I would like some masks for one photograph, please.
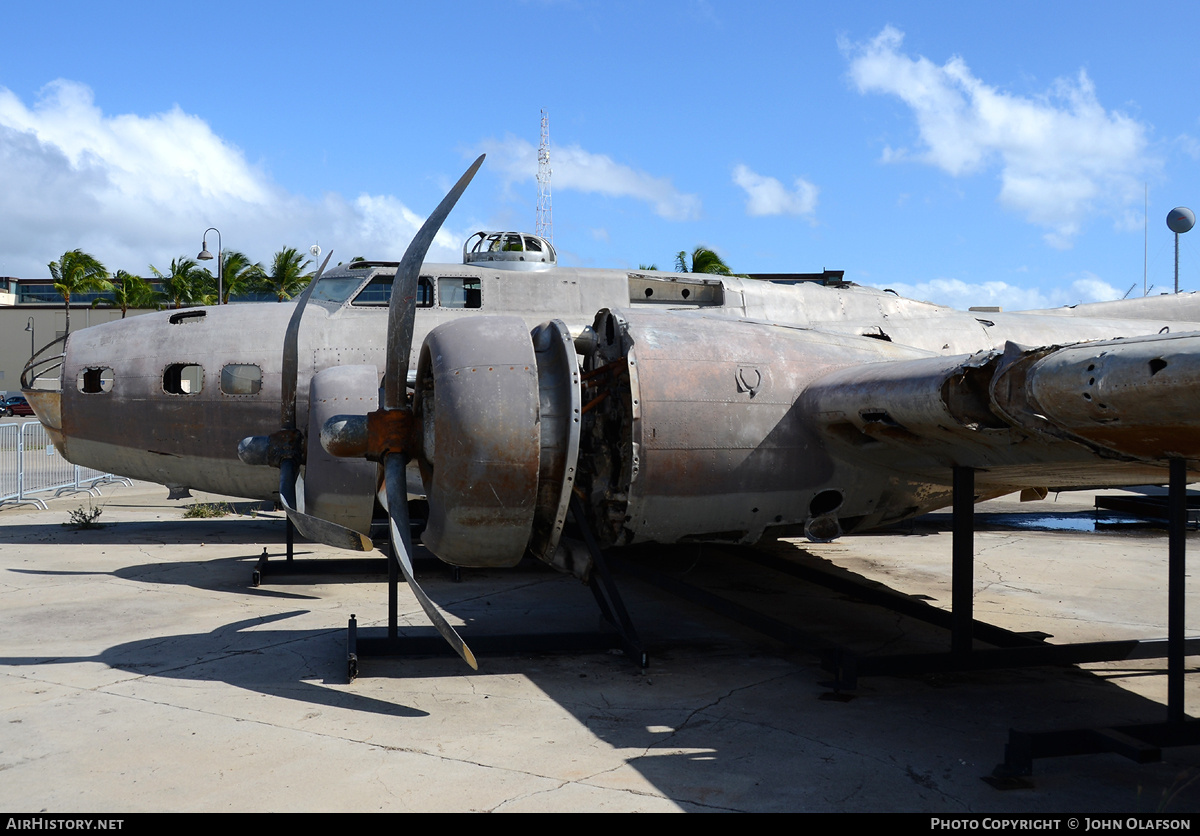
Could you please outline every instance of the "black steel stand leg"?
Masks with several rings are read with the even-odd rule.
[[[295,529],[290,517],[285,518],[286,526],[286,558],[289,562],[293,560],[294,552],[294,537]]]
[[[614,627],[621,639],[625,652],[642,669],[648,668],[648,655],[643,647],[591,529],[587,524],[578,498],[572,495],[570,506],[573,517],[582,533],[594,563],[594,571],[589,586],[605,619]]]
[[[1133,725],[1051,732],[1030,733],[1010,730],[1005,762],[994,771],[998,788],[1030,785],[1015,779],[1031,775],[1033,759],[1105,752],[1117,753],[1141,763],[1159,762],[1162,748],[1200,744],[1200,723],[1186,720],[1184,687],[1185,659],[1188,643],[1185,638],[1185,610],[1187,503],[1187,461],[1181,458],[1173,458],[1169,460],[1168,507],[1168,562],[1167,719],[1165,723]]]
[[[956,466],[953,471],[952,517],[953,521],[952,570],[952,608],[951,653],[958,656],[970,655],[973,642],[973,525],[974,503],[974,472],[972,468]]]
[[[1168,606],[1168,722],[1182,724],[1185,720],[1184,674],[1185,670],[1185,612],[1187,503],[1186,498],[1187,466],[1185,459],[1173,458],[1169,461]]]
[[[388,564],[388,616],[387,639],[392,640],[398,639],[398,586],[400,573],[398,560],[393,547],[390,546]]]

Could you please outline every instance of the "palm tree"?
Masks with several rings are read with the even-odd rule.
[[[231,295],[242,295],[256,286],[264,272],[262,265],[257,263],[251,263],[244,253],[226,249],[222,254],[221,280],[222,290],[220,304],[228,304]],[[202,268],[202,272],[207,276],[207,286],[211,294],[215,294],[216,282],[207,268]]]
[[[122,319],[126,317],[127,311],[133,309],[157,307],[162,295],[154,290],[146,279],[131,274],[123,270],[118,270],[114,276],[111,284],[110,297],[106,298],[101,297],[93,301],[92,306],[109,305],[121,308]]]
[[[198,268],[196,260],[182,257],[172,260],[169,273],[165,274],[150,264],[150,269],[162,284],[164,294],[168,303],[176,309],[199,302],[203,302],[207,295],[205,284],[205,276],[212,278],[206,271]]]
[[[54,289],[64,297],[66,316],[65,333],[70,334],[70,303],[71,295],[80,293],[111,290],[112,285],[108,280],[108,273],[102,264],[93,256],[78,249],[64,253],[59,261],[49,263],[48,267],[54,280]]]
[[[677,254],[676,261],[677,272],[687,272],[726,275],[733,275],[731,269],[715,251],[702,246],[698,246],[693,250],[691,258],[692,264],[690,271],[687,265],[687,255],[685,251],[681,251]]]
[[[270,269],[262,274],[257,281],[257,289],[275,294],[280,302],[291,298],[303,290],[311,279],[312,274],[305,272],[310,262],[306,259],[294,248],[287,247],[275,253]]]

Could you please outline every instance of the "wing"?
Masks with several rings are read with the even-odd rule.
[[[1024,348],[1009,342],[1004,349],[957,357],[932,357],[849,366],[823,376],[806,385],[797,405],[815,430],[846,456],[907,472],[943,476],[950,465],[977,468],[982,484],[1021,486],[1126,484],[1157,480],[1168,458],[1200,458],[1200,333],[1129,338],[1050,347]]]

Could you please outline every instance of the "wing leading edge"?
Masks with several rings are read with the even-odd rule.
[[[806,386],[796,405],[829,445],[874,465],[944,477],[949,467],[964,466],[979,469],[981,482],[1007,486],[1130,484],[1154,480],[1170,458],[1200,459],[1200,413],[1197,402],[1200,380],[1200,333],[1156,335],[1031,349],[1010,342],[1002,349],[955,357],[932,357],[849,366],[822,376]]]

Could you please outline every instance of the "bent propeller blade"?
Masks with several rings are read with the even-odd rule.
[[[281,502],[285,512],[297,531],[308,540],[344,550],[366,552],[373,550],[373,545],[369,538],[356,531],[326,520],[299,512],[281,492]]]
[[[403,456],[398,454],[389,454],[386,458],[385,469],[387,506],[393,555],[399,565],[407,583],[427,616],[442,636],[473,670],[478,670],[478,664],[473,653],[462,638],[444,617],[440,610],[424,592],[414,577],[411,559],[412,546],[409,525],[405,476],[406,463]]]
[[[384,409],[402,408],[406,400],[407,373],[414,328],[416,300],[420,271],[426,254],[436,234],[482,164],[486,155],[480,155],[464,173],[427,219],[410,243],[396,272],[390,301],[387,337],[387,361],[384,383]]]

